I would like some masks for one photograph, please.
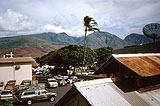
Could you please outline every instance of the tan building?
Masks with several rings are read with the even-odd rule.
[[[14,57],[16,58],[10,57],[12,58],[0,58],[0,82],[3,83],[4,86],[7,82],[7,81],[12,80],[16,80],[16,84],[20,84],[22,81],[23,80],[32,80],[32,64],[34,61],[35,60],[31,57]]]

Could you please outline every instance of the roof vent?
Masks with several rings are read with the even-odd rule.
[[[13,58],[13,53],[11,51],[10,54],[7,54],[2,57],[6,58]]]

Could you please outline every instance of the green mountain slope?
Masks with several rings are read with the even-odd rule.
[[[139,45],[140,44],[150,43],[154,41],[153,40],[141,34],[139,34],[133,33],[125,37],[124,41],[125,41],[135,44]]]
[[[68,45],[72,45],[76,44],[76,42],[73,38],[69,36],[65,33],[60,33],[56,34],[56,35],[52,41],[52,43],[57,44]]]
[[[57,33],[47,32],[49,33],[45,33],[26,35],[10,37],[6,37],[0,38],[0,55],[13,51],[20,56],[36,56],[36,54],[38,54],[38,56],[41,56],[44,52],[44,54],[49,52],[52,50],[57,49],[66,45],[84,45],[84,36],[79,38],[75,37],[68,36],[66,33]],[[88,35],[87,38],[87,46],[93,48],[93,49],[102,47],[106,46],[110,46],[114,48],[122,48],[122,47],[130,45],[130,43],[128,43],[119,38],[118,37],[107,32],[95,32],[93,33]],[[31,55],[27,55],[30,53],[31,53]],[[31,52],[31,50],[33,51],[35,52]],[[40,53],[36,53],[36,52],[40,52]],[[18,50],[18,54],[17,52]]]
[[[130,43],[126,42],[114,35],[107,32],[95,32],[93,33],[88,35],[87,38],[87,46],[93,48],[93,49],[107,46],[110,46],[114,48],[121,48],[125,46],[131,45]],[[79,43],[80,45],[84,45],[84,39],[83,37]]]
[[[49,43],[45,40],[34,37],[24,36],[17,36],[15,37],[10,37],[4,38],[0,38],[0,51],[7,50],[11,48],[15,48],[20,47],[30,46],[35,48],[39,48],[42,46],[40,45],[47,44]]]

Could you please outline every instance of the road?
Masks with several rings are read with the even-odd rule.
[[[57,97],[56,97],[54,102],[49,102],[51,101],[46,100],[35,102],[31,105],[34,106],[54,106],[63,96],[69,89],[70,91],[71,86],[69,85],[65,86],[56,88],[50,88],[46,90],[51,91],[53,91],[57,93]],[[28,106],[26,104],[16,103],[14,103],[14,106]],[[6,106],[1,104],[6,104],[4,103],[0,103],[0,106]]]

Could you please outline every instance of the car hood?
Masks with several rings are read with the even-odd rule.
[[[59,84],[56,82],[49,82],[49,84]]]
[[[46,93],[52,95],[57,96],[57,93],[53,92],[50,92]]]

